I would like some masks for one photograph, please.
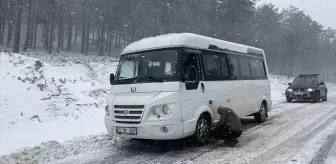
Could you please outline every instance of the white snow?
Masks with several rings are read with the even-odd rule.
[[[11,156],[4,156],[0,157],[0,162],[7,163],[7,164],[21,162],[26,164],[45,163],[49,163],[53,162],[69,157],[87,153],[91,153],[103,147],[106,148],[113,147],[115,144],[122,143],[120,140],[110,138],[105,135],[93,135],[95,136],[83,137],[75,138],[74,140],[60,144],[60,143],[56,141],[52,141],[44,142],[37,146],[30,148],[26,148],[19,152],[11,154]]]
[[[16,54],[10,54],[0,53],[0,120],[0,155],[7,154],[17,150],[23,147],[31,147],[47,141],[54,140],[61,142],[66,141],[78,136],[85,136],[105,132],[105,127],[103,122],[105,98],[109,88],[108,80],[108,74],[115,71],[116,67],[116,63],[109,60],[98,61],[94,59],[89,60],[72,56],[53,56],[48,59],[46,55],[34,55],[52,63],[50,64],[46,63],[35,58]]]
[[[336,156],[333,156],[329,157],[324,161],[325,163],[326,164],[335,164],[336,162]]]
[[[101,156],[101,153],[108,149],[112,149],[117,144],[122,144],[123,140],[116,138],[108,138],[105,133],[106,129],[103,121],[105,100],[109,87],[108,81],[109,73],[115,72],[117,64],[116,59],[103,57],[91,57],[77,56],[73,54],[65,54],[58,56],[30,53],[25,55],[0,53],[0,148],[0,163],[49,163],[64,159],[79,158],[97,151],[97,156]],[[288,83],[292,82],[293,78],[271,75],[272,95],[273,104],[277,107],[272,112],[272,125],[261,128],[258,126],[245,133],[255,133],[264,137],[268,144],[266,148],[272,148],[289,138],[294,136],[298,129],[303,129],[313,120],[331,110],[332,106],[325,105],[326,109],[321,113],[316,114],[314,106],[301,109],[308,104],[282,104],[285,100],[284,93]],[[304,163],[311,160],[320,147],[336,125],[333,123],[310,141],[292,157],[294,163]],[[329,91],[329,97],[336,97],[336,85],[328,84]],[[260,147],[260,151],[246,156],[246,160],[266,151]],[[216,151],[204,156],[221,156],[222,152]],[[289,122],[297,123],[290,129],[285,128]],[[334,157],[327,158],[327,163],[333,163]],[[254,142],[251,146],[246,146],[247,150],[252,150]],[[269,139],[267,135],[274,135],[282,134]],[[38,118],[30,119],[37,114]],[[255,140],[256,145],[260,140]]]
[[[183,47],[181,46],[193,48],[208,49],[209,45],[216,45],[220,48],[245,53],[247,53],[248,49],[260,51],[263,51],[260,49],[251,47],[243,45],[225,41],[216,39],[195,34],[189,33],[170,33],[172,34],[167,34],[153,37],[145,38],[139,41],[133,43],[127,46],[122,53],[123,54],[133,53],[134,52],[150,50],[162,48],[181,47]]]
[[[327,139],[330,134],[334,132],[336,126],[336,122],[334,122],[334,123],[327,127],[320,133],[319,133],[311,140],[306,144],[304,145],[300,151],[296,152],[296,155],[292,157],[290,161],[286,162],[289,164],[299,164],[297,163],[303,164],[310,163],[314,157],[316,153],[317,152],[319,151],[321,147]]]
[[[287,88],[289,83],[293,81],[293,78],[289,78],[284,76],[280,76],[270,75],[271,83],[272,92],[271,93],[273,104],[276,104],[282,101],[285,101],[285,91]]]

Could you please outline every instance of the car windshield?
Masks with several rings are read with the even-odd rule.
[[[155,50],[157,51],[144,52],[125,55],[121,56],[116,76],[115,84],[122,84],[143,83],[161,82],[172,81],[178,81],[177,62],[177,50]]]
[[[316,85],[317,83],[317,78],[315,77],[299,77],[295,79],[292,85],[297,86],[309,86]]]

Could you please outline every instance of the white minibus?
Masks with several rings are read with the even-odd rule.
[[[198,143],[206,143],[209,138],[209,127],[220,119],[216,109],[220,106],[228,107],[234,110],[240,117],[251,116],[258,122],[264,122],[272,106],[271,91],[266,59],[263,50],[243,45],[189,33],[163,35],[144,39],[133,43],[126,47],[121,55],[116,73],[111,73],[110,77],[111,89],[107,101],[107,105],[105,109],[105,123],[108,135],[127,138],[159,140],[167,140],[178,139],[192,136]]]

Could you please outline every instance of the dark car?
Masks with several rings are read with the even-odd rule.
[[[289,86],[286,90],[286,98],[287,102],[290,102],[294,100],[311,100],[315,103],[320,101],[322,99],[323,101],[327,101],[327,97],[328,91],[327,87],[325,83],[322,79],[319,74],[302,74],[304,75],[299,75],[293,82],[288,84]]]

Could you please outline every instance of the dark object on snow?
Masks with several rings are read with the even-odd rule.
[[[285,95],[286,93],[286,98],[287,102],[290,102],[294,100],[311,100],[315,103],[318,102],[322,99],[323,101],[327,101],[327,97],[328,91],[327,87],[325,83],[319,74],[302,74],[295,78],[294,82],[288,84],[289,86],[286,90]]]
[[[43,68],[43,64],[42,61],[38,60],[36,61],[35,62],[35,70],[39,70],[42,66]]]
[[[225,144],[231,147],[234,147],[238,142],[237,138],[242,134],[242,125],[240,119],[237,115],[232,109],[225,107],[220,107],[216,110],[220,116],[220,118],[216,125],[211,129],[211,136],[217,139],[221,140],[225,140]]]
[[[29,119],[31,120],[35,118],[37,118],[40,123],[41,121],[38,115],[35,115]]]

